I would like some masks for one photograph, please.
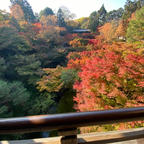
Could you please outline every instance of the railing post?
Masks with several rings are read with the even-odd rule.
[[[67,129],[59,130],[58,132],[59,136],[62,136],[61,140],[61,144],[78,144],[77,135],[77,128],[73,128],[71,129]]]

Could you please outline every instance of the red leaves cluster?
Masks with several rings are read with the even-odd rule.
[[[69,59],[68,68],[76,68],[79,72],[80,81],[75,82],[74,87],[76,90],[77,94],[74,99],[77,103],[74,107],[79,111],[87,111],[103,109],[110,109],[126,107],[144,106],[143,94],[144,80],[144,57],[135,53],[135,49],[131,50],[131,48],[128,44],[127,48],[124,44],[113,44],[112,46],[108,45],[104,47],[108,49],[102,49],[90,51],[81,52],[77,53],[71,53],[68,57]],[[91,44],[96,44],[99,42],[96,40],[90,40]],[[115,47],[115,49],[112,48]]]
[[[41,23],[34,23],[33,26],[33,30],[37,32],[38,34],[39,32],[40,31],[42,27]]]
[[[98,44],[100,41],[97,39],[90,39],[89,42],[89,44],[95,45],[99,45]]]

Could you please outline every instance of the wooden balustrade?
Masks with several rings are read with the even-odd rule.
[[[80,143],[80,138],[77,138],[77,128],[85,126],[97,125],[104,124],[110,124],[120,122],[126,122],[140,120],[144,120],[144,107],[139,107],[135,108],[118,109],[112,110],[97,111],[89,112],[81,112],[75,113],[61,114],[47,115],[35,116],[18,118],[2,119],[0,119],[0,134],[4,134],[23,133],[36,132],[52,130],[58,130],[59,135],[63,137],[59,138],[61,139],[61,144],[76,144]],[[144,130],[139,131],[141,132],[133,133],[133,134],[129,132],[130,136],[125,134],[125,138],[120,138],[116,138],[115,137],[115,141],[119,141],[133,139],[140,138],[144,137]],[[86,142],[86,141],[82,143],[89,143],[93,144],[97,142]],[[114,138],[111,138],[111,140],[114,139]],[[106,144],[107,139],[106,141],[104,141]]]

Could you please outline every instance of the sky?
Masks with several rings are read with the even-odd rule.
[[[126,0],[27,0],[30,4],[32,7],[33,11],[38,13],[43,9],[46,7],[48,7],[52,8],[55,12],[57,11],[59,7],[64,6],[68,8],[72,13],[76,14],[77,17],[75,18],[85,17],[89,16],[93,11],[95,11],[99,10],[102,5],[103,4],[104,4],[107,11],[109,11],[120,8],[120,7],[124,7]],[[6,9],[5,10],[9,11],[10,1],[11,0],[1,0],[0,9],[2,10]]]

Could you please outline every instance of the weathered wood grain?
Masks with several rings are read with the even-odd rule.
[[[78,144],[107,144],[105,143],[113,144],[144,144],[144,128],[139,128],[135,129],[131,129],[122,131],[102,132],[98,132],[85,134],[79,134],[78,137]],[[49,138],[35,139],[31,140],[15,141],[1,141],[0,144],[61,144],[60,141],[61,141],[61,137],[55,137],[53,138]],[[71,144],[70,142],[69,144]]]

